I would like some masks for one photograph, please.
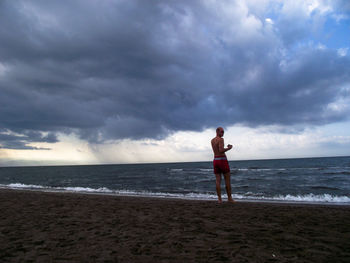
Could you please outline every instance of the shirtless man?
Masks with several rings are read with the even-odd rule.
[[[216,137],[211,140],[211,143],[214,155],[214,159],[213,163],[214,169],[214,173],[216,177],[216,189],[219,203],[222,203],[221,192],[221,174],[225,175],[224,176],[226,189],[228,200],[230,202],[234,202],[231,195],[230,171],[229,165],[226,156],[225,152],[231,150],[233,145],[228,144],[227,148],[224,148],[224,139],[222,138],[224,134],[224,130],[221,126],[216,129]]]

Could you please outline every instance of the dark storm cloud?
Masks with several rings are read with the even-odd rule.
[[[27,143],[34,142],[42,142],[53,143],[58,142],[58,141],[55,135],[51,133],[44,135],[42,133],[34,131],[22,131],[21,135],[12,134],[7,130],[0,130],[0,141],[2,145],[0,148],[15,149],[20,149],[43,150],[49,150],[49,148],[41,147],[35,147],[27,145]]]
[[[279,23],[273,27],[243,9],[239,3],[231,2],[231,8],[226,8],[216,2],[215,9],[206,1],[72,1],[64,4],[60,1],[0,1],[0,144],[4,148],[31,148],[26,143],[35,142],[57,142],[55,132],[74,133],[91,142],[100,142],[113,139],[163,138],[172,132],[182,130],[201,130],[205,128],[240,123],[250,126],[273,124],[289,126],[300,124],[318,125],[343,120],[349,113],[335,110],[328,106],[339,99],[350,96],[346,88],[350,81],[350,62],[348,56],[339,56],[336,50],[319,49],[309,46],[299,49],[294,46],[308,34],[308,29],[286,19],[278,19]]]

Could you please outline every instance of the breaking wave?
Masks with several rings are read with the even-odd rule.
[[[162,192],[140,191],[136,191],[124,189],[115,190],[104,187],[99,188],[81,187],[52,187],[39,185],[16,183],[9,184],[0,184],[0,188],[5,189],[32,190],[51,192],[58,192],[89,193],[113,195],[130,196],[151,197],[174,198],[193,200],[216,200],[217,198],[216,193],[172,193]],[[234,194],[232,195],[234,199],[244,201],[263,201],[300,203],[341,204],[350,205],[350,196],[340,196],[328,194],[315,194],[311,193],[303,195],[295,195],[291,194],[271,196],[267,196],[261,193],[256,193],[248,192],[244,194]]]

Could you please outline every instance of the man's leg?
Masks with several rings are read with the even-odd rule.
[[[230,172],[229,172],[225,174],[224,173],[225,184],[228,200],[230,202],[234,202],[233,198],[232,200],[231,187],[230,176]]]
[[[221,203],[222,203],[221,192],[221,174],[215,174],[216,178],[216,190],[218,198],[218,202]]]

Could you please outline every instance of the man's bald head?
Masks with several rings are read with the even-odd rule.
[[[222,127],[218,127],[216,130],[216,135],[220,137],[222,137],[224,133],[224,129]]]

